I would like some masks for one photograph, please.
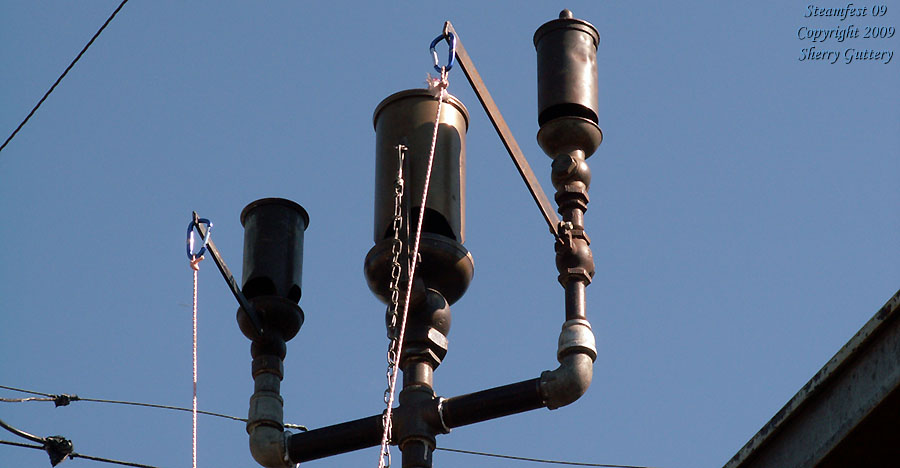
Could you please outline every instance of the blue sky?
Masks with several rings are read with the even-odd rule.
[[[541,410],[462,428],[438,439],[439,446],[533,457],[666,467],[722,466],[898,288],[897,247],[900,158],[899,63],[800,61],[804,48],[899,50],[899,39],[800,40],[798,28],[898,26],[900,4],[888,1],[885,17],[809,18],[806,2],[701,2],[690,7],[666,2],[272,2],[151,2],[131,1],[0,157],[0,299],[2,306],[0,384],[53,393],[191,406],[191,274],[184,253],[184,230],[193,209],[214,222],[213,239],[239,276],[243,233],[238,217],[247,202],[275,195],[301,203],[310,214],[303,270],[305,325],[289,346],[283,390],[287,421],[320,427],[381,412],[386,346],[382,307],[365,285],[361,264],[371,245],[374,142],[372,111],[383,98],[402,89],[422,87],[431,65],[427,47],[447,19],[452,21],[548,194],[550,160],[538,149],[533,31],[566,7],[599,29],[600,124],[605,141],[589,161],[593,174],[587,224],[598,272],[588,290],[588,313],[599,342],[594,383],[582,400],[556,411]],[[530,378],[556,366],[554,349],[564,310],[550,235],[462,74],[452,70],[449,91],[469,106],[467,246],[476,261],[475,278],[467,294],[454,306],[449,355],[435,374],[436,392],[447,397]],[[0,131],[5,139],[119,2],[5,1],[0,8]],[[190,414],[81,402],[60,409],[46,403],[3,404],[2,419],[31,433],[68,436],[78,452],[168,467],[190,466]],[[200,268],[200,408],[244,417],[251,392],[249,345],[234,323],[236,305],[211,261]],[[200,466],[253,466],[242,423],[200,417]],[[515,467],[524,463],[436,452],[436,466]],[[8,466],[48,466],[44,453],[3,445],[0,457]],[[315,462],[309,466],[375,466],[377,448]]]

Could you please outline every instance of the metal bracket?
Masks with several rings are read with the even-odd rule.
[[[459,34],[455,31],[451,23],[446,21],[443,30],[445,36],[451,34],[456,37],[456,57],[462,69],[511,158],[543,216],[551,233],[558,238],[557,226],[559,223],[559,219],[516,141],[485,85],[461,41]]]
[[[261,336],[263,333],[263,329],[259,318],[254,308],[241,291],[229,268],[225,263],[211,237],[207,243],[206,247],[208,252],[214,261],[232,293],[242,309],[245,311],[254,327]],[[207,238],[207,231],[200,223],[195,223],[196,228],[202,237]],[[195,210],[192,215],[195,220],[200,218]]]

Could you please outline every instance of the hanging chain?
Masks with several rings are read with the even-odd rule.
[[[402,175],[402,166],[403,150],[398,149],[400,161],[398,172],[399,184],[395,183],[395,203],[393,263],[391,281],[392,301],[389,307],[388,332],[390,339],[390,347],[388,353],[388,373],[389,384],[385,396],[386,410],[383,415],[383,434],[379,459],[379,468],[390,468],[391,460],[389,445],[392,422],[391,417],[397,378],[397,363],[402,353],[402,346],[406,328],[408,309],[419,252],[421,233],[436,145],[443,103],[446,97],[447,79],[447,68],[442,66],[440,78],[428,80],[429,90],[435,94],[438,102],[430,150],[427,163],[422,195],[413,247],[410,258],[414,259],[409,263],[409,271],[402,314],[397,317],[396,313],[399,308],[399,301],[395,301],[395,297],[399,300],[399,280],[401,268],[399,262],[399,256],[402,249],[399,239],[399,229],[402,224],[401,205],[402,197],[397,195],[398,185],[401,193],[403,188]],[[395,331],[398,317],[400,322],[399,334]]]
[[[399,299],[402,268],[400,261],[403,244],[400,235],[403,224],[402,207],[402,200],[404,188],[404,177],[403,170],[406,146],[398,144],[398,165],[397,176],[394,183],[394,206],[391,279],[390,284],[391,297],[387,312],[387,334],[390,341],[387,356],[387,366],[386,377],[388,385],[384,393],[384,402],[388,408],[383,415],[383,424],[384,430],[381,447],[381,456],[379,467],[391,467],[391,456],[388,444],[391,436],[391,423],[389,411],[392,405],[395,377],[397,371],[398,355],[397,355],[399,331],[397,326],[399,318]]]

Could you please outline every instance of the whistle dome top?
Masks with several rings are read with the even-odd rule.
[[[560,29],[572,29],[581,31],[588,34],[592,37],[595,47],[599,47],[600,37],[598,30],[590,23],[580,19],[574,18],[573,14],[570,10],[566,9],[559,14],[559,19],[549,21],[536,30],[533,39],[534,45],[537,46],[541,39],[547,34]]]
[[[373,114],[373,126],[377,126],[379,114],[389,105],[395,102],[403,99],[427,96],[434,98],[436,102],[436,98],[432,93],[425,89],[409,89],[392,94],[383,100],[376,108]],[[458,99],[454,96],[446,93],[443,102],[448,103],[455,107],[463,116],[465,124],[465,130],[468,130],[469,118],[469,114],[465,105]]]

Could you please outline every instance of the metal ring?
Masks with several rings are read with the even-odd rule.
[[[208,219],[202,218],[190,222],[187,228],[187,233],[186,250],[187,256],[191,261],[201,256],[206,252],[206,246],[208,242],[213,225]],[[195,227],[199,230],[199,224],[207,224],[207,231],[205,236],[201,237],[202,245],[197,253],[193,253],[194,243],[194,231]]]
[[[430,51],[432,55],[435,69],[438,73],[448,72],[452,69],[456,53],[456,47],[457,41],[456,36],[452,33],[448,32],[437,37],[430,43]],[[446,67],[440,67],[439,60],[435,47],[441,40],[447,40],[448,44],[450,45],[448,62]]]

